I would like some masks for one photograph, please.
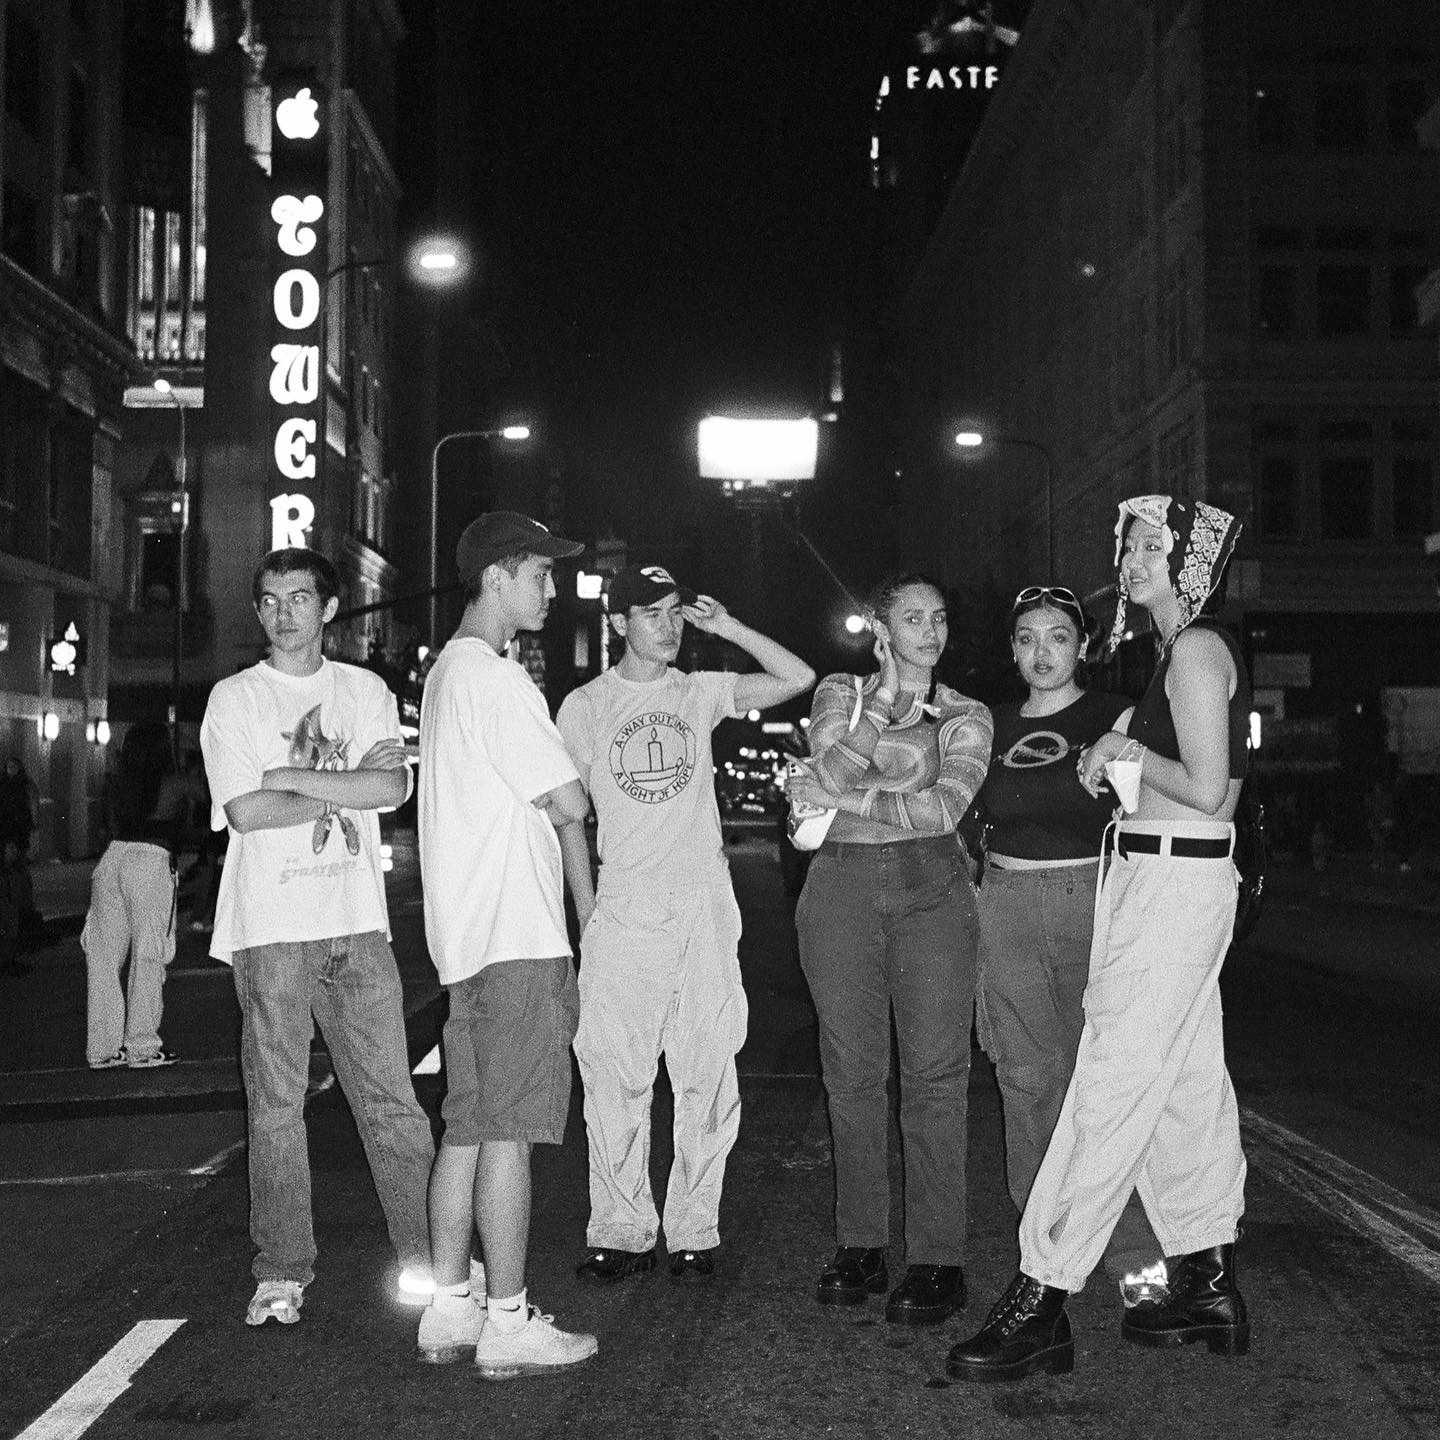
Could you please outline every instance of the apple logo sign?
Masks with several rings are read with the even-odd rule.
[[[276,108],[276,122],[283,136],[291,140],[310,140],[319,132],[318,103],[313,97],[309,87],[303,87],[293,96],[282,100]]]

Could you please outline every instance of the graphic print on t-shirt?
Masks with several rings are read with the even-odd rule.
[[[684,720],[671,712],[653,711],[633,717],[616,734],[609,747],[610,769],[617,786],[626,795],[646,805],[663,803],[682,792],[693,777],[696,760],[696,739],[694,729]]]
[[[1028,733],[1016,741],[998,758],[1002,765],[1011,769],[1030,769],[1048,766],[1059,762],[1083,746],[1072,747],[1064,736],[1053,730],[1036,730]]]
[[[282,737],[290,742],[289,759],[292,766],[316,770],[343,771],[348,769],[347,761],[349,741],[329,738],[323,732],[320,713],[321,707],[318,703],[302,716],[292,732],[282,732]],[[312,850],[316,855],[322,852],[330,836],[333,819],[338,818],[346,848],[352,856],[358,855],[361,845],[359,831],[353,820],[342,812],[336,812],[335,816],[325,815],[316,820],[312,830]]]

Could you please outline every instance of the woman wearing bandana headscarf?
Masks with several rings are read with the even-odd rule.
[[[1246,1175],[1235,1096],[1225,1067],[1218,978],[1233,930],[1237,886],[1233,818],[1246,768],[1249,686],[1235,640],[1200,613],[1218,585],[1241,527],[1232,515],[1204,503],[1147,495],[1122,502],[1116,530],[1119,601],[1110,649],[1124,636],[1131,602],[1147,611],[1160,643],[1159,665],[1125,732],[1109,731],[1084,752],[1077,768],[1083,786],[1098,794],[1111,761],[1139,762],[1139,796],[1133,812],[1113,824],[1113,852],[1098,888],[1084,1027],[1071,1084],[1021,1221],[1021,1269],[977,1335],[951,1350],[946,1369],[958,1381],[1009,1381],[1036,1371],[1069,1372],[1074,1346],[1064,1301],[1085,1286],[1134,1187],[1170,1262],[1169,1294],[1125,1311],[1121,1334],[1133,1343],[1165,1347],[1203,1340],[1215,1354],[1244,1354],[1250,1326],[1235,1280],[1233,1255]]]

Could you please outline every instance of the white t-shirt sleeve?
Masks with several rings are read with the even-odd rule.
[[[225,805],[236,798],[260,789],[264,773],[262,759],[253,742],[256,729],[245,692],[237,686],[226,686],[213,692],[203,717],[200,740],[211,797],[211,828],[218,831],[226,827]]]
[[[724,719],[737,717],[741,712],[736,708],[735,691],[740,676],[737,672],[719,671],[715,672],[699,672],[692,676],[692,682],[700,682],[699,688],[712,707],[711,730]]]
[[[594,740],[593,707],[579,691],[573,691],[562,703],[555,722],[571,759],[588,792],[590,784],[590,772],[594,756]]]
[[[382,739],[401,741],[396,697],[383,682],[376,677],[376,682],[371,689],[363,727],[357,734],[356,751],[351,768],[356,768],[360,760],[373,744]],[[411,767],[406,765],[406,800],[413,790],[414,776]],[[386,811],[397,807],[378,807]]]
[[[550,719],[540,692],[528,676],[517,668],[516,676],[506,676],[503,684],[496,685],[488,697],[483,726],[488,752],[501,779],[522,802],[529,803],[561,786],[580,778],[557,728]]]

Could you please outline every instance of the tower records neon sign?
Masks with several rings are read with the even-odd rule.
[[[271,548],[303,545],[316,516],[314,503],[298,486],[316,480],[320,447],[324,444],[321,338],[321,308],[325,300],[326,139],[321,117],[321,94],[311,74],[281,76],[273,88],[272,169],[276,192],[270,209],[272,254],[276,274],[271,293],[272,344],[269,350],[268,391],[271,403]]]

